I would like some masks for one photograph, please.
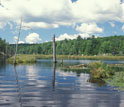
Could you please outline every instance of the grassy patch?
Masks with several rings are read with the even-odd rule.
[[[85,56],[71,55],[57,55],[57,58],[60,59],[84,59],[97,60],[124,60],[124,56]]]
[[[35,63],[37,59],[35,56],[31,55],[17,55],[16,60],[16,62],[17,64],[22,63]],[[7,61],[7,62],[12,63],[13,63],[14,59],[14,57],[10,57]]]

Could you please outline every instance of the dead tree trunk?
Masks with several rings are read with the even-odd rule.
[[[18,35],[18,36],[16,44],[15,54],[14,59],[14,64],[16,64],[16,59],[18,47],[18,43],[20,38],[20,36],[22,25],[22,18],[20,24]]]
[[[53,62],[56,63],[57,62],[56,59],[56,47],[55,38],[55,34],[53,37]]]

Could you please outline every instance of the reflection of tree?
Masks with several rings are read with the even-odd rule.
[[[55,87],[55,81],[56,69],[56,63],[53,63],[53,78],[52,82],[53,90]]]
[[[0,69],[5,67],[6,65],[5,64],[6,62],[4,58],[0,58]]]
[[[16,79],[17,91],[19,99],[20,105],[20,107],[24,107],[22,105],[22,98],[21,87],[19,83],[18,76],[18,74],[16,70],[16,66],[14,66],[14,70]]]

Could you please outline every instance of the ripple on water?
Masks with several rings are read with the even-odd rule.
[[[44,61],[39,61],[35,64],[29,65],[17,65],[15,70],[12,65],[8,65],[5,67],[0,68],[0,107],[123,107],[124,103],[124,92],[115,90],[112,87],[106,86],[99,87],[95,84],[90,83],[87,81],[89,78],[89,74],[85,73],[81,73],[81,74],[77,76],[76,72],[65,72],[59,68],[57,64],[56,73],[53,72],[54,69],[52,68],[51,61],[50,62],[46,60]],[[82,61],[75,61],[71,64],[78,63],[82,63]],[[68,63],[69,64],[67,60],[65,63],[67,64]]]

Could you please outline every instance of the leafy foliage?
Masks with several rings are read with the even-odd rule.
[[[56,41],[56,53],[59,55],[105,55],[103,54],[110,55],[124,55],[124,36],[112,36],[108,37],[92,38],[83,39],[79,36],[77,39],[73,40],[68,40],[66,39],[62,41]],[[18,48],[18,54],[43,54],[48,55],[52,54],[52,42],[46,42],[48,43],[34,44],[20,44]],[[12,48],[15,48],[15,45],[11,45]]]
[[[13,53],[13,51],[12,46],[11,48],[7,42],[6,44],[6,41],[1,39],[0,37],[0,55],[8,55]]]

